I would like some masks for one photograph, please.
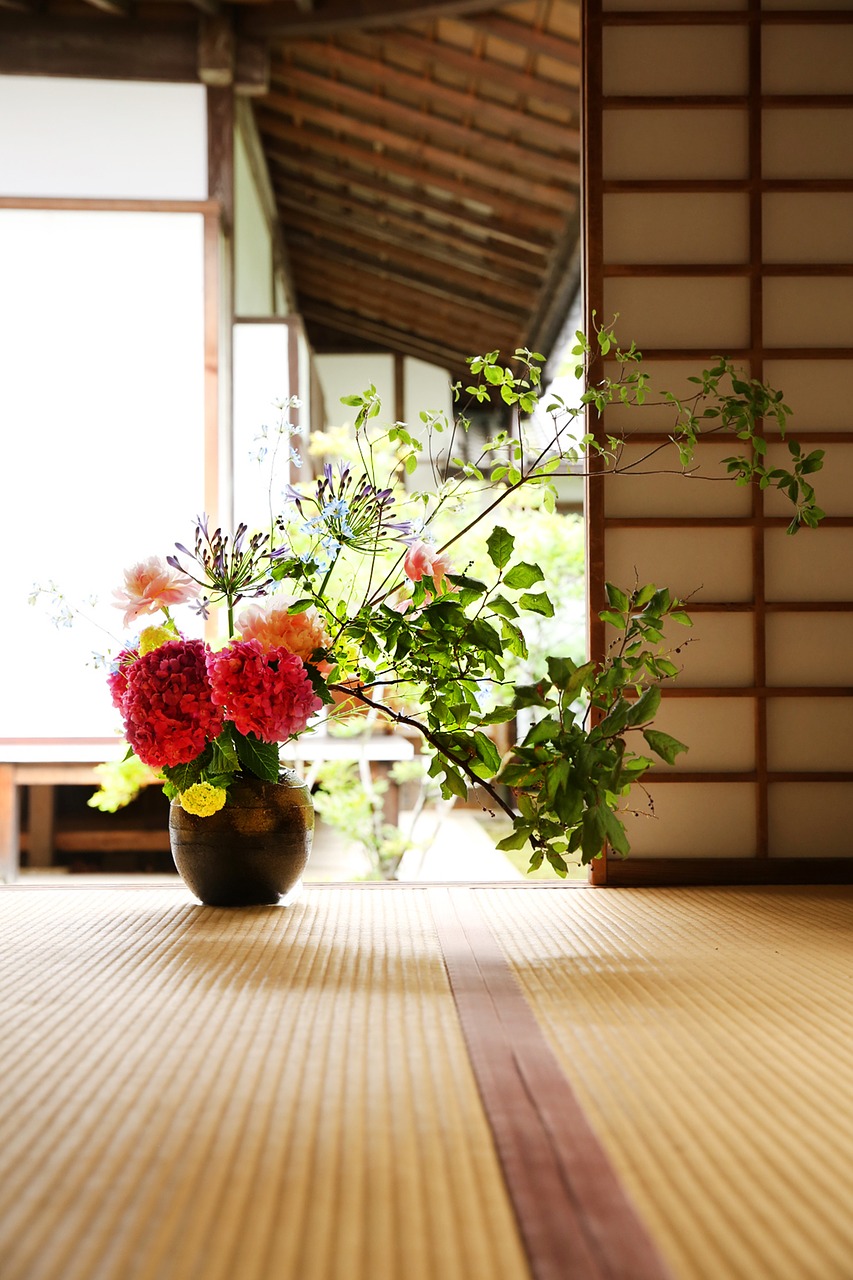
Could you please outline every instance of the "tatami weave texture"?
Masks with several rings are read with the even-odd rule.
[[[541,1026],[643,1218],[679,1280],[852,1280],[853,1263],[853,887],[837,886],[558,891],[474,890],[473,895],[503,945]]]
[[[360,890],[309,891],[293,906],[228,912],[195,906],[186,891],[167,889],[16,889],[0,892],[0,984],[2,1064],[0,1107],[0,1270],[3,1280],[484,1280],[528,1280],[529,1273],[456,1016],[426,893]]]

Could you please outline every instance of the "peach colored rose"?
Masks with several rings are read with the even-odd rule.
[[[256,639],[264,650],[280,647],[297,656],[304,662],[308,662],[316,649],[330,649],[332,642],[324,627],[322,617],[313,606],[301,613],[291,614],[288,610],[291,602],[281,597],[272,597],[243,611],[237,619],[237,628],[244,641]]]
[[[157,557],[153,557],[145,561],[137,563],[124,572],[124,588],[114,591],[114,606],[124,610],[124,625],[129,626],[139,616],[155,613],[159,610],[188,601],[198,595],[198,586],[187,576]]]
[[[404,571],[409,578],[414,581],[420,581],[424,576],[432,578],[439,589],[445,577],[452,567],[448,553],[439,554],[436,548],[419,539],[410,546],[404,561]]]

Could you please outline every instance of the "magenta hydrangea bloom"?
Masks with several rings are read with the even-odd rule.
[[[322,708],[322,702],[315,694],[301,658],[279,646],[264,650],[257,639],[246,641],[234,641],[220,651],[207,655],[207,669],[215,699],[241,734],[252,734],[265,742],[283,742],[304,729],[312,715]]]
[[[201,640],[178,640],[164,644],[141,657],[126,668],[126,686],[121,705],[127,740],[140,760],[154,769],[192,761],[221,731],[223,722],[222,710],[213,699],[206,669],[206,647]]]
[[[123,649],[120,653],[111,667],[107,680],[113,704],[118,711],[122,711],[124,698],[127,688],[128,671],[129,667],[139,656],[137,651],[129,649]]]

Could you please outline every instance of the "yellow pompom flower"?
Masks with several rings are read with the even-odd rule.
[[[140,634],[139,649],[140,657],[160,647],[164,644],[177,638],[175,632],[164,626],[152,626],[144,628]]]
[[[192,785],[180,794],[178,798],[181,805],[187,812],[197,816],[208,817],[220,810],[225,804],[227,797],[227,790],[217,787],[207,782],[200,782]]]

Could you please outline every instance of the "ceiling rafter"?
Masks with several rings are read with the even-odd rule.
[[[440,17],[464,16],[494,8],[494,0],[317,0],[311,14],[295,12],[290,4],[272,3],[255,5],[241,18],[247,31],[268,36],[327,36],[339,31],[353,29],[374,29]]]
[[[332,71],[341,70],[380,84],[409,93],[431,103],[439,102],[462,116],[476,115],[480,120],[518,135],[535,134],[539,142],[546,141],[560,150],[570,150],[577,156],[580,145],[580,133],[567,122],[563,123],[531,113],[526,109],[507,107],[492,99],[463,91],[431,78],[361,55],[341,46],[316,42],[301,43],[289,46],[288,52],[302,60],[318,61]],[[285,63],[273,69],[273,80],[284,79],[293,72],[293,65]],[[570,90],[565,90],[564,108],[570,109]]]
[[[511,91],[525,99],[532,99],[564,108],[568,99],[576,112],[578,104],[578,91],[575,85],[561,82],[521,70],[515,66],[493,58],[489,59],[441,39],[406,29],[388,35],[358,32],[359,47],[373,50],[390,60],[404,53],[424,60],[435,67],[450,68],[478,82],[481,90],[499,85],[502,89]]]
[[[445,173],[408,163],[386,152],[372,153],[364,147],[324,135],[314,135],[284,120],[271,121],[260,116],[261,128],[267,128],[266,151],[273,164],[303,169],[317,161],[321,169],[329,157],[337,172],[346,173],[347,179],[356,182],[369,176],[359,167],[364,165],[383,182],[389,182],[391,174],[412,183],[414,191],[443,191],[457,200],[475,201],[482,206],[482,217],[488,219],[491,212],[506,219],[510,226],[516,225],[523,240],[525,227],[545,236],[560,232],[565,225],[565,211],[544,208],[496,189],[487,189]],[[566,209],[572,209],[577,196],[570,192],[565,201]],[[357,166],[355,173],[343,169],[342,162]],[[284,151],[276,145],[277,140],[287,145]],[[401,189],[399,198],[405,198],[405,192]],[[435,203],[444,205],[436,196]]]
[[[564,163],[561,167],[562,190],[553,179],[549,182],[505,169],[500,165],[447,150],[434,143],[417,140],[386,127],[354,119],[342,112],[331,110],[312,102],[288,98],[280,94],[271,94],[264,102],[263,128],[275,136],[280,116],[287,116],[294,123],[300,125],[307,121],[342,136],[359,138],[376,148],[385,147],[440,172],[450,170],[453,175],[475,181],[481,188],[512,193],[519,198],[554,208],[562,208],[569,193],[572,177],[579,181],[579,168]],[[423,181],[428,182],[427,172],[423,171]]]
[[[499,148],[501,164],[509,164],[516,172],[532,174],[546,164],[558,176],[570,181],[577,176],[577,145],[569,161],[564,155],[517,144],[501,136],[470,124],[464,124],[339,80],[297,67],[288,67],[285,82],[274,81],[269,103],[273,108],[283,108],[282,93],[297,97],[300,103],[305,102],[302,93],[311,94],[322,103],[333,103],[368,116],[377,116],[386,126],[392,122],[396,131],[412,130],[414,143],[421,137],[435,143],[440,140],[465,149],[469,154],[479,152],[483,148]],[[580,142],[577,131],[567,129],[562,152],[567,151],[572,141]],[[483,109],[482,119],[488,123],[488,109]]]
[[[451,228],[470,245],[487,252],[503,251],[514,255],[517,250],[540,257],[547,256],[553,236],[542,230],[526,232],[523,224],[502,222],[476,213],[462,204],[429,197],[422,188],[410,187],[404,188],[379,174],[368,175],[316,155],[298,153],[292,150],[284,153],[269,149],[271,169],[283,173],[301,175],[297,183],[291,177],[279,189],[293,193],[319,191],[342,200],[349,199],[372,209],[381,209],[388,216],[405,218],[408,223],[414,217],[419,226],[431,229]],[[553,219],[554,228],[561,228],[563,220],[556,214]],[[430,214],[441,222],[424,220]],[[362,200],[365,192],[371,201]]]
[[[497,253],[469,239],[460,238],[452,226],[444,229],[376,205],[333,193],[322,187],[303,188],[288,196],[278,189],[276,198],[281,209],[302,213],[337,226],[345,219],[348,225],[375,239],[404,249],[410,254],[414,241],[418,246],[418,252],[450,267],[456,266],[495,281],[511,281],[523,288],[534,287],[538,280],[537,268],[515,254]],[[285,217],[288,223],[293,221],[289,212]]]
[[[519,291],[535,287],[536,279],[510,268],[500,271],[448,247],[453,241],[446,241],[443,247],[421,241],[416,236],[396,234],[376,220],[372,222],[348,218],[342,229],[340,212],[280,199],[286,231],[315,232],[318,240],[329,236],[331,227],[335,243],[362,250],[382,264],[391,263],[414,272],[434,273],[438,264],[451,271],[457,286],[483,289],[488,283],[490,295],[497,298],[517,297]]]
[[[301,314],[315,350],[374,348],[411,355],[445,366],[454,379],[467,375],[467,352],[530,345],[547,352],[576,288],[580,169],[578,0],[0,0],[0,73],[202,83],[239,94],[243,135],[252,139],[252,169],[275,235],[274,258],[281,272],[292,267],[288,309]]]

